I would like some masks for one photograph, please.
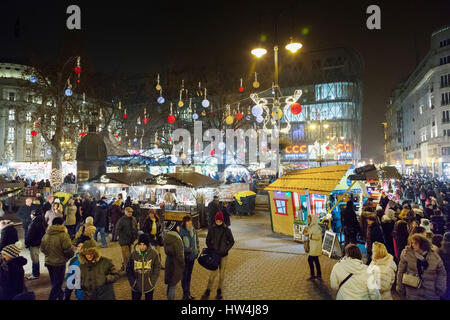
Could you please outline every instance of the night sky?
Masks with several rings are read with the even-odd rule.
[[[152,74],[168,67],[181,66],[195,67],[217,63],[222,65],[251,62],[251,56],[249,52],[263,34],[267,35],[267,48],[276,43],[284,45],[292,35],[302,42],[306,51],[343,46],[353,47],[361,53],[365,61],[362,152],[363,158],[383,159],[383,132],[381,124],[384,120],[385,107],[393,87],[411,73],[417,63],[428,52],[431,33],[439,27],[450,24],[450,0],[406,0],[374,1],[356,0],[326,1],[322,0],[308,1],[245,1],[218,0],[202,1],[140,1],[132,0],[116,2],[104,1],[18,1],[2,0],[0,4],[0,58],[13,58],[25,60],[32,53],[49,59],[67,42],[82,47],[99,72],[111,74]],[[66,8],[71,4],[80,5],[82,13],[82,31],[66,31]],[[366,7],[374,3],[381,7],[381,30],[367,30],[366,25]],[[302,33],[305,27],[310,31],[306,34]]]

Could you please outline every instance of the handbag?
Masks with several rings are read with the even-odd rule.
[[[197,260],[200,265],[207,269],[212,271],[217,270],[219,266],[221,261],[221,257],[212,249],[208,248],[203,248],[201,253]]]
[[[404,272],[402,279],[402,284],[415,288],[417,288],[417,289],[421,287],[422,282],[420,278],[420,277],[411,274],[405,273]]]
[[[309,236],[304,242],[304,249],[306,253],[309,253],[310,249],[310,243]]]

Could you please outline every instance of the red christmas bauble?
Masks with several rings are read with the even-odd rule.
[[[210,153],[212,157],[215,153],[215,151],[213,148],[210,152]]]
[[[326,150],[329,150],[331,148],[328,146],[326,146]]]
[[[241,120],[243,117],[242,113],[238,112],[239,113],[236,113],[235,117],[237,120]]]
[[[267,152],[267,148],[263,148],[263,152]]]
[[[148,120],[148,118],[144,118],[144,124],[147,124]]]
[[[292,114],[296,115],[300,113],[301,113],[302,109],[302,106],[298,103],[294,103],[290,106],[290,110]]]
[[[36,122],[36,125],[40,125],[40,122]]]
[[[176,119],[175,116],[171,115],[169,115],[168,118],[168,122],[170,123],[174,123]]]
[[[238,91],[239,89],[239,92],[242,92],[240,93],[244,92],[244,88],[243,87],[239,87]]]
[[[114,136],[118,139],[120,137],[118,135]]]
[[[34,136],[38,135],[37,134],[37,133],[34,129],[32,132],[31,130],[31,135]]]
[[[210,113],[213,113],[213,110],[211,110]]]
[[[81,67],[78,67],[78,66],[74,68],[75,73],[80,74],[81,72]]]
[[[168,140],[171,141],[172,141],[172,138],[170,136]]]
[[[80,83],[80,81],[81,80],[77,79],[77,83]]]

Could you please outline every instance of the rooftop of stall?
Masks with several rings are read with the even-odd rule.
[[[307,188],[310,195],[319,195],[328,196],[334,191],[338,184],[348,172],[352,165],[350,164],[331,166],[314,168],[290,171],[264,189],[269,192],[269,202],[271,214],[270,214],[273,233],[274,232],[292,236],[293,234],[293,226],[295,218],[295,207],[296,201],[295,196],[299,197],[305,194]]]

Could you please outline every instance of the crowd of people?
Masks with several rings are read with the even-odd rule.
[[[383,192],[378,204],[374,206],[373,199],[369,198],[365,203],[359,221],[355,211],[355,205],[351,198],[347,203],[341,215],[343,232],[345,239],[345,256],[334,267],[331,274],[331,288],[337,290],[337,299],[392,299],[391,289],[395,288],[401,298],[417,300],[427,300],[450,299],[450,259],[450,189],[448,184],[435,179],[409,176],[394,184],[395,190],[390,196]],[[365,245],[366,257],[364,264],[363,255],[357,243]]]
[[[130,285],[131,299],[151,300],[160,275],[160,270],[165,269],[164,282],[167,286],[167,299],[174,300],[177,285],[181,283],[184,300],[193,300],[190,290],[191,277],[195,261],[201,252],[198,235],[190,215],[186,215],[181,223],[166,231],[157,212],[152,209],[147,213],[142,210],[138,202],[129,197],[124,201],[121,194],[110,202],[104,197],[97,201],[87,194],[83,197],[76,195],[63,205],[60,199],[52,195],[45,197],[38,194],[35,198],[27,198],[24,205],[17,211],[23,230],[25,247],[29,250],[32,267],[32,274],[24,279],[24,267],[27,263],[27,259],[20,255],[23,249],[15,225],[7,220],[0,221],[1,236],[0,241],[0,299],[12,300],[34,299],[34,293],[27,290],[26,281],[32,281],[40,278],[41,267],[39,258],[41,251],[45,257],[45,266],[49,272],[51,289],[48,300],[69,300],[74,296],[80,300],[108,300],[115,299],[113,283],[122,275],[127,277]],[[208,208],[208,231],[206,244],[221,257],[220,268],[211,272],[207,287],[201,299],[208,299],[218,274],[219,282],[216,299],[221,299],[228,252],[235,243],[230,228],[229,215],[225,206],[220,205],[216,196]],[[122,255],[122,266],[117,270],[112,261],[101,254],[100,247],[105,248],[112,242],[118,242]],[[162,250],[167,258],[162,262]]]

